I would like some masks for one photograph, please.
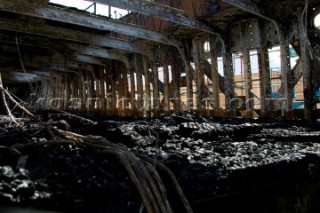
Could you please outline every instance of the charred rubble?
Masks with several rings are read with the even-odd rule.
[[[52,122],[63,120],[70,125],[70,132],[77,133],[99,139],[103,138],[106,143],[111,143],[137,156],[148,156],[154,163],[161,163],[172,171],[191,207],[193,212],[235,212],[241,210],[249,212],[316,212],[319,207],[318,203],[320,186],[319,182],[320,126],[318,122],[271,120],[256,119],[205,118],[191,112],[177,113],[157,119],[112,118],[87,119],[76,117],[53,111],[44,111],[39,114],[43,122],[51,122],[54,129],[65,128],[64,122]],[[107,154],[98,147],[93,149],[67,139],[61,139],[61,135],[52,136],[38,121],[26,118],[18,121],[23,124],[23,128],[10,128],[9,117],[1,116],[0,141],[0,201],[2,205],[29,207],[60,212],[137,212],[143,210],[143,200],[118,157]],[[169,202],[173,212],[182,212],[186,211],[170,178],[166,172],[158,170],[167,192]]]

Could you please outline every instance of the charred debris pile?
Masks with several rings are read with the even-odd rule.
[[[271,120],[259,120],[212,118],[204,118],[192,112],[177,113],[157,119],[105,118],[84,117],[57,111],[44,111],[15,119],[15,124],[9,116],[0,116],[0,205],[30,207],[60,212],[211,212],[235,212],[242,209],[248,212],[315,212],[319,209],[320,187],[319,179],[320,175],[320,126],[318,122]]]

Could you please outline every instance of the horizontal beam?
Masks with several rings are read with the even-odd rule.
[[[89,44],[93,46],[113,48],[118,49],[129,52],[139,53],[145,55],[149,57],[153,54],[149,47],[144,47],[139,44],[105,36],[96,35],[88,33],[73,30],[59,27],[55,27],[48,25],[44,23],[37,25],[33,25],[31,20],[21,20],[17,19],[13,20],[12,19],[0,18],[0,29],[36,35],[43,36],[50,38],[63,40],[81,43]]]
[[[222,1],[240,9],[246,11],[250,13],[258,16],[263,18],[267,17],[263,14],[263,11],[259,8],[254,3],[242,0],[222,0]]]
[[[166,5],[151,1],[141,0],[95,0],[95,2],[116,7],[127,10],[147,15],[164,20],[168,21],[191,28],[197,29],[211,33],[217,34],[217,30],[215,29],[207,23],[198,19],[192,14],[186,12]]]
[[[81,44],[72,43],[59,40],[50,40],[50,39],[37,36],[23,35],[17,35],[18,44],[23,45],[29,45],[39,47],[47,48],[64,55],[64,59],[60,58],[63,61],[69,60],[68,64],[72,63],[72,61],[77,60],[83,62],[88,62],[92,64],[102,64],[101,60],[93,57],[97,57],[101,58],[121,61],[127,65],[127,57],[125,57],[125,54],[114,53],[105,49],[93,47],[88,47],[87,45]],[[8,33],[0,33],[0,41],[7,43],[16,43],[15,37]],[[75,56],[76,53],[83,55],[81,56]],[[85,56],[86,54],[92,56]]]
[[[80,26],[95,29],[115,32],[134,37],[140,38],[170,45],[174,45],[175,41],[169,39],[166,35],[140,27],[139,26],[127,23],[117,20],[90,15],[82,13],[59,8],[51,6],[46,6],[38,5],[34,3],[30,0],[24,0],[23,2],[19,0],[2,0],[0,3],[0,11],[4,11],[9,12],[46,19]]]

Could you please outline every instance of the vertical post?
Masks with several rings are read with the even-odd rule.
[[[246,47],[242,49],[243,59],[243,64],[245,79],[245,87],[246,105],[246,110],[247,112],[251,112],[253,109],[252,97],[251,93],[252,87],[252,78],[250,60],[250,55],[249,48]]]
[[[136,99],[136,91],[135,74],[135,65],[134,65],[130,63],[130,67],[131,66],[129,70],[130,74],[129,72],[130,78],[130,90],[131,96],[130,94],[131,110],[132,110],[131,114],[132,116],[135,115],[136,105],[135,107]],[[133,59],[128,60],[130,61]]]
[[[93,71],[87,71],[87,87],[88,93],[87,100],[86,100],[88,103],[88,110],[89,114],[90,112],[92,113],[94,112],[95,104],[95,100],[96,96],[95,91],[95,76]]]
[[[138,112],[139,116],[141,116],[143,111],[143,83],[142,78],[141,63],[140,58],[136,53],[134,57],[135,64],[135,68],[137,79],[137,94]]]
[[[106,98],[105,89],[106,91],[105,84],[105,67],[101,66],[99,66],[99,70],[100,76],[99,80],[100,84],[100,92],[99,101],[101,108],[100,107],[101,113],[101,115],[105,115],[106,113]]]
[[[193,51],[195,67],[195,80],[196,84],[197,106],[198,112],[201,114],[203,114],[203,110],[205,110],[205,105],[203,102],[203,101],[205,97],[203,89],[205,85],[204,84],[204,55],[202,42],[201,37],[197,37],[193,39]]]
[[[282,30],[280,37],[280,47],[281,67],[281,81],[282,85],[281,98],[282,107],[285,108],[286,114],[286,118],[290,120],[293,118],[293,99],[292,94],[293,90],[292,85],[291,70],[290,59],[289,44],[289,40],[288,35],[284,32]]]
[[[85,73],[84,71],[81,71],[79,78],[79,89],[80,103],[81,107],[80,108],[81,111],[86,109],[86,98],[87,100],[86,95],[86,91],[85,76],[84,77]]]
[[[128,85],[128,72],[126,67],[121,67],[122,69],[122,74],[123,90],[123,98],[122,96],[124,105],[123,111],[124,109],[124,115],[127,116],[128,116],[129,106],[129,100],[128,102],[129,98]]]
[[[231,42],[225,38],[224,43],[223,63],[224,71],[224,78],[225,98],[226,112],[227,116],[235,117],[235,104],[233,100],[235,96],[234,85],[234,78],[233,65],[231,49],[229,42]]]
[[[64,105],[63,109],[66,110],[69,108],[71,94],[70,89],[71,89],[71,85],[70,76],[67,74],[65,74],[65,92]]]
[[[110,79],[111,85],[111,94],[112,92],[111,99],[111,115],[118,115],[118,111],[117,106],[118,98],[117,93],[119,85],[117,84],[120,83],[116,81],[118,81],[115,68],[115,66],[113,63],[111,70],[112,75]]]
[[[122,79],[123,72],[122,74],[121,71],[118,66],[118,63],[115,68],[117,70],[115,70],[117,82],[118,87],[117,89],[118,95],[117,106],[118,104],[118,109],[117,111],[118,115],[123,116],[124,116],[124,112],[123,114],[124,108],[124,104],[125,98],[123,93],[124,91],[124,87]],[[116,61],[115,63],[117,63]]]
[[[192,74],[193,70],[191,66],[190,61],[187,60],[186,52],[185,47],[180,47],[179,49],[183,63],[184,63],[184,67],[186,74],[186,88],[187,98],[186,96],[187,102],[187,110],[193,110],[193,87]]]
[[[174,50],[171,49],[173,49],[171,46],[170,54],[171,58],[171,62],[172,68],[171,66],[172,78],[172,87],[173,93],[172,91],[173,96],[172,96],[174,112],[175,111],[177,112],[180,111],[180,101],[181,103],[180,96],[180,87],[181,71],[183,68],[181,59],[178,55],[178,51],[174,48]]]
[[[248,29],[250,29],[251,23],[245,23],[240,25],[240,31],[241,49],[243,57],[243,65],[245,81],[245,87],[246,113],[246,117],[250,117],[250,119],[253,115],[253,106],[254,106],[253,102],[253,98],[251,90],[252,90],[252,78],[251,67],[250,54],[250,50],[251,30]]]
[[[144,55],[142,59],[143,61],[143,69],[145,80],[145,88],[144,105],[144,109],[145,107],[147,117],[150,117],[151,99],[150,78],[149,80],[148,58],[145,56]]]
[[[215,111],[219,110],[220,106],[219,91],[219,76],[218,69],[217,56],[216,37],[214,36],[210,36],[209,39],[210,51],[211,67],[211,71],[212,89],[212,100],[210,100],[210,101],[213,106],[213,110]]]
[[[158,117],[160,112],[160,98],[159,89],[158,78],[159,80],[158,73],[158,67],[156,63],[153,63],[152,69],[153,77],[153,106],[154,116]]]
[[[115,87],[113,79],[113,75],[111,71],[111,66],[109,66],[107,70],[106,68],[106,77],[107,93],[106,97],[107,103],[107,115],[110,116],[113,114],[114,107],[115,93]]]
[[[164,92],[163,97],[164,95],[164,105],[163,107],[164,111],[168,111],[170,110],[169,93],[169,72],[168,65],[169,67],[168,56],[168,47],[166,46],[162,46],[161,49],[161,59],[163,67],[164,83]]]
[[[261,45],[258,49],[257,51],[259,68],[260,88],[260,100],[261,116],[264,117],[270,117],[271,115],[272,106],[271,93],[271,87],[270,70],[269,63],[268,50],[266,46]]]
[[[313,64],[313,56],[308,46],[309,45],[307,40],[308,32],[305,32],[305,28],[304,23],[307,22],[306,18],[309,18],[302,15],[299,20],[299,29],[300,41],[301,55],[301,59],[303,74],[303,83],[304,105],[304,119],[308,120],[312,120],[316,119],[316,117],[314,111],[316,102],[315,97],[316,93],[315,88],[315,79],[314,81],[315,76]]]

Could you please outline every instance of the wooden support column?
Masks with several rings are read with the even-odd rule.
[[[134,116],[136,112],[136,92],[135,75],[135,64],[133,62],[135,58],[131,58],[135,56],[130,56],[129,60],[128,60],[130,64],[129,74],[130,78],[130,94],[131,112],[131,116]]]
[[[281,69],[281,85],[282,83],[281,99],[280,104],[281,102],[281,111],[285,111],[285,115],[286,119],[290,120],[293,119],[293,99],[292,95],[293,91],[292,84],[293,80],[291,76],[290,54],[289,49],[289,41],[288,34],[285,32],[281,32],[280,38],[280,47]]]
[[[202,115],[206,107],[204,102],[205,98],[204,92],[203,89],[205,85],[204,84],[204,57],[203,46],[202,42],[201,37],[195,37],[193,40],[193,57],[195,65],[195,75],[196,91],[197,107],[197,111]]]
[[[253,117],[253,105],[254,107],[253,95],[251,91],[252,89],[252,75],[251,71],[250,50],[250,43],[251,37],[253,33],[251,31],[251,23],[245,22],[247,23],[240,24],[240,30],[241,50],[243,58],[244,79],[245,87],[245,95],[246,115],[244,116],[251,118]]]
[[[65,81],[64,83],[65,85],[64,103],[63,110],[68,110],[69,106],[70,106],[71,90],[71,83],[70,76],[67,74],[64,75]]]
[[[310,17],[307,17],[303,16],[299,18],[299,27],[300,43],[301,57],[303,81],[304,106],[304,119],[309,120],[315,120],[316,118],[315,112],[314,110],[316,107],[316,102],[315,97],[316,93],[315,88],[315,77],[314,67],[313,54],[310,49],[311,47],[309,46],[308,37],[309,32],[305,32],[305,23],[309,24],[308,23],[305,19]]]
[[[246,109],[247,113],[252,114],[253,108],[253,97],[251,92],[252,88],[252,75],[251,70],[250,53],[249,48],[245,47],[242,49],[243,59],[243,63],[245,82],[245,87],[246,105]]]
[[[231,42],[227,39],[225,39],[224,42],[223,64],[224,70],[224,80],[225,96],[226,116],[234,117],[235,115],[235,104],[234,100],[235,96],[234,85],[234,77],[233,66],[231,48],[229,42]]]
[[[151,116],[151,97],[150,81],[148,73],[149,73],[148,66],[148,58],[145,56],[144,55],[142,59],[143,63],[143,71],[145,79],[145,90],[144,103],[144,107],[146,112],[146,116],[149,117]]]
[[[159,89],[158,78],[159,80],[158,71],[158,67],[156,63],[153,63],[152,67],[153,79],[153,108],[154,116],[156,117],[160,116],[160,110],[161,112],[160,105],[160,96]]]
[[[171,85],[172,83],[172,93],[170,94],[173,94],[172,98],[174,111],[179,112],[181,109],[180,88],[181,74],[181,70],[183,70],[183,68],[181,58],[179,55],[178,51],[174,48],[175,49],[170,51],[171,58],[172,80]]]
[[[193,83],[192,79],[193,73],[192,75],[193,70],[190,63],[191,62],[186,59],[188,58],[186,52],[188,52],[184,49],[187,47],[181,47],[180,46],[179,51],[181,55],[182,60],[184,64],[184,68],[186,73],[186,90],[187,98],[186,96],[187,106],[187,110],[193,110]]]
[[[260,88],[260,102],[261,116],[264,117],[272,117],[271,112],[272,114],[273,107],[273,103],[271,95],[271,87],[270,68],[269,63],[268,48],[265,46],[260,46],[257,51],[258,60],[259,68]]]
[[[260,99],[260,103],[261,117],[269,118],[274,116],[272,114],[273,108],[273,102],[271,94],[272,90],[271,85],[270,71],[269,58],[266,35],[267,32],[265,31],[263,27],[263,23],[257,20],[254,22],[255,38],[257,50],[258,65],[259,69],[259,75]]]
[[[101,111],[101,106],[102,108],[101,101],[101,87],[100,72],[100,68],[97,64],[96,72],[94,73],[97,73],[97,77],[96,75],[94,80],[95,84],[95,88],[94,95],[95,93],[94,104],[94,109],[95,113],[94,114],[100,113],[97,115],[100,115]]]
[[[122,69],[123,69],[122,73],[123,89],[123,94],[124,110],[124,116],[128,116],[129,110],[129,103],[130,97],[129,99],[128,84],[128,73],[127,68],[123,67]]]
[[[214,111],[218,111],[220,107],[219,88],[219,75],[218,70],[217,55],[216,36],[211,36],[209,37],[210,51],[211,67],[211,71],[212,89],[212,94],[210,102],[211,102]]]
[[[126,100],[125,93],[125,81],[123,80],[124,76],[123,77],[124,73],[123,71],[118,64],[117,68],[120,69],[116,71],[117,86],[118,98],[117,103],[118,107],[117,114],[120,116],[125,116],[125,105]]]
[[[85,73],[85,71],[82,71],[80,75],[79,82],[79,93],[80,93],[79,95],[81,106],[80,110],[83,111],[86,109],[86,103],[87,97],[86,90]]]
[[[100,88],[99,95],[100,111],[100,115],[104,116],[105,114],[106,116],[106,94],[105,92],[106,90],[105,85],[106,87],[105,81],[106,75],[105,71],[105,67],[101,66],[99,66],[99,80]]]
[[[73,74],[73,78],[70,78],[71,82],[71,97],[69,101],[69,108],[73,110],[77,110],[76,109],[78,106],[76,101],[79,97],[79,92],[78,94],[79,88],[78,89],[79,85],[78,87],[79,83],[79,80],[78,82],[79,75],[77,74]]]
[[[113,69],[114,69],[113,65],[112,65],[108,67],[107,72],[107,93],[107,115],[110,116],[116,115],[115,114],[117,101],[116,94],[116,78],[114,75]]]
[[[54,94],[53,98],[49,101],[51,101],[51,107],[56,108],[60,108],[61,106],[61,96],[62,98],[61,89],[62,91],[61,76],[59,75],[57,75],[55,79]]]
[[[135,64],[135,68],[137,79],[137,94],[138,112],[138,116],[142,116],[143,112],[143,88],[142,73],[142,69],[140,57],[139,57],[136,53],[134,57]]]
[[[94,112],[95,100],[96,96],[95,95],[94,84],[95,78],[93,77],[93,73],[89,72],[91,71],[86,71],[86,83],[87,93],[87,97],[85,101],[87,102],[87,113],[89,114]]]
[[[164,95],[164,103],[163,108],[165,112],[170,111],[169,93],[169,70],[168,65],[169,67],[168,51],[168,47],[166,46],[162,46],[161,49],[161,59],[163,67],[164,83],[164,92],[163,97]]]

